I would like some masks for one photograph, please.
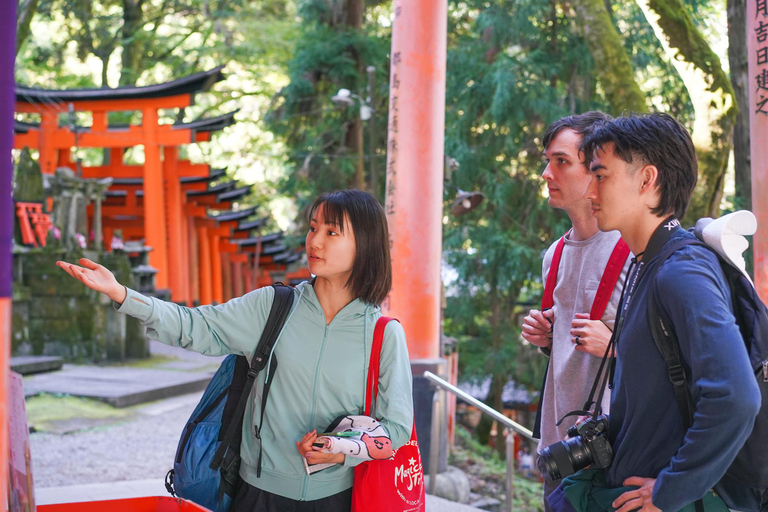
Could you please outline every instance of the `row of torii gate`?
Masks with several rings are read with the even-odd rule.
[[[101,166],[81,167],[82,178],[113,178],[101,208],[103,241],[107,250],[114,233],[119,229],[126,241],[143,240],[152,250],[149,255],[150,265],[156,269],[156,289],[170,291],[171,300],[189,305],[221,303],[257,287],[272,284],[274,271],[284,273],[288,265],[300,256],[281,244],[282,233],[261,234],[264,218],[250,220],[256,213],[255,207],[232,211],[233,205],[251,192],[251,186],[237,187],[235,182],[227,180],[223,169],[212,169],[206,164],[196,164],[179,157],[180,146],[211,140],[212,133],[234,123],[235,111],[216,117],[200,119],[189,123],[160,124],[159,109],[180,109],[193,104],[195,94],[206,91],[223,77],[222,66],[163,84],[142,87],[130,86],[111,89],[51,90],[16,86],[16,112],[40,115],[40,124],[15,121],[14,149],[37,149],[42,173],[51,175],[59,167],[76,168],[70,148],[105,148],[105,159]],[[108,114],[122,111],[140,111],[141,124],[110,126]],[[74,112],[91,112],[91,127],[75,128],[61,116],[70,116]],[[142,166],[124,163],[125,150],[143,145],[145,162]],[[310,276],[306,270],[280,277],[287,282]],[[93,206],[88,211],[90,232],[95,227]]]

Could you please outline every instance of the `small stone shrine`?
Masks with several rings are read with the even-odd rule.
[[[54,264],[58,260],[75,262],[83,256],[111,268],[121,282],[131,283],[132,271],[128,256],[124,251],[116,250],[106,254],[102,249],[99,206],[112,179],[85,179],[77,177],[72,169],[59,167],[53,176],[44,176],[26,148],[21,154],[16,171],[14,199],[17,220],[14,243],[14,281],[12,339],[12,354],[16,356],[31,355],[56,355],[68,360],[101,361],[148,357],[148,345],[143,328],[136,320],[115,312],[109,300],[73,279]],[[90,204],[94,207],[93,225],[89,231],[86,212]],[[47,211],[49,203],[54,206],[52,212]]]

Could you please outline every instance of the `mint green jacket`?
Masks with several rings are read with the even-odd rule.
[[[367,371],[375,323],[381,315],[380,309],[356,299],[340,311],[328,325],[312,285],[304,282],[294,289],[294,305],[273,350],[269,365],[277,358],[278,364],[270,390],[261,435],[263,453],[261,478],[256,476],[259,441],[255,436],[254,425],[258,424],[263,386],[269,367],[259,375],[246,408],[242,439],[240,476],[250,484],[265,491],[297,500],[316,500],[344,491],[352,486],[353,468],[361,460],[347,457],[344,463],[308,476],[296,444],[305,433],[314,429],[321,433],[337,416],[363,413]],[[125,301],[117,310],[137,318],[147,327],[147,336],[172,346],[178,346],[208,355],[243,354],[250,360],[267,320],[274,297],[274,288],[264,287],[220,305],[189,308],[145,296],[129,289]],[[398,322],[390,322],[386,328],[381,356],[378,400],[374,413],[390,435],[394,448],[404,445],[410,438],[413,423],[412,378],[404,330]]]

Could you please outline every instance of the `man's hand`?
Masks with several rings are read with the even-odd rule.
[[[532,309],[524,319],[522,327],[522,337],[530,343],[536,346],[546,348],[552,346],[552,326],[554,322],[554,310],[550,309],[543,311]]]
[[[600,320],[589,320],[590,315],[582,313],[575,315],[570,332],[572,337],[571,341],[576,344],[575,350],[588,353],[594,356],[602,358],[604,355],[612,333],[608,327]]]
[[[629,512],[635,510],[642,512],[660,512],[660,509],[654,506],[652,502],[652,494],[656,479],[652,478],[634,477],[629,477],[623,483],[624,486],[638,486],[638,489],[628,491],[619,496],[612,504],[617,512]]]
[[[343,464],[345,460],[345,454],[334,454],[321,451],[320,450],[324,449],[313,445],[317,437],[316,429],[304,435],[301,441],[297,442],[297,448],[300,454],[306,458],[308,464],[311,465],[323,463],[330,463]]]

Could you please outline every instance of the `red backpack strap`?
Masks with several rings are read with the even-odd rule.
[[[381,348],[383,344],[384,332],[387,324],[391,321],[397,321],[396,319],[382,316],[377,321],[374,331],[371,353],[369,363],[366,393],[365,416],[371,416],[372,409],[372,405],[377,396],[378,390]]]
[[[562,255],[566,233],[557,243],[550,266],[544,290],[541,306],[542,311],[552,308],[554,304],[553,295],[556,284],[560,261]]]
[[[596,320],[601,319],[607,307],[630,251],[628,245],[620,238],[615,247],[610,257],[602,276],[590,313],[590,320]]]

